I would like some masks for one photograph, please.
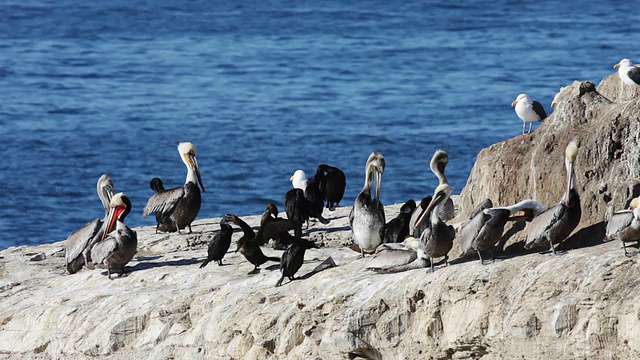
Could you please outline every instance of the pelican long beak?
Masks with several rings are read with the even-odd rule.
[[[414,229],[419,227],[425,219],[425,218],[429,216],[434,207],[444,200],[445,196],[447,195],[443,192],[438,192],[432,199],[427,208],[423,211],[421,215],[414,225]]]
[[[523,220],[528,222],[532,221],[535,216],[535,213],[533,209],[526,209],[517,212],[511,215],[507,220],[510,221],[521,221]]]
[[[574,184],[574,176],[573,165],[573,161],[568,160],[566,165],[567,171],[567,185],[565,193],[563,197],[563,202],[567,205],[568,205],[569,197],[570,190],[573,188]]]
[[[613,68],[618,68],[622,65],[620,63],[616,63],[618,64],[615,64]]]
[[[125,211],[126,207],[127,206],[121,205],[117,205],[119,206],[111,207],[106,221],[107,225],[103,234],[101,240],[102,242],[113,229],[117,220],[121,214]]]
[[[374,170],[376,184],[375,185],[375,194],[376,208],[379,208],[380,200],[380,194],[381,184],[382,174],[377,167]]]
[[[205,190],[201,177],[198,165],[197,160],[195,155],[190,154],[189,157],[191,163],[193,167],[197,177],[199,183],[203,193]]]

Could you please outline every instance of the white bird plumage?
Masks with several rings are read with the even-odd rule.
[[[519,94],[515,101],[511,102],[513,107],[515,104],[515,111],[518,116],[523,122],[523,127],[522,134],[525,134],[525,129],[526,123],[529,123],[529,128],[527,134],[531,133],[532,123],[536,121],[543,121],[547,116],[547,115],[542,104],[537,101],[532,100],[528,95],[523,93],[524,94]]]

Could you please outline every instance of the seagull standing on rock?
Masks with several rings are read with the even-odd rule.
[[[638,88],[640,88],[640,68],[638,65],[634,65],[631,60],[624,58],[619,63],[614,65],[614,68],[618,68],[618,74],[620,78],[623,83],[634,88],[634,98],[637,94]]]
[[[527,134],[531,133],[532,123],[536,121],[542,121],[547,118],[547,115],[542,104],[537,101],[532,100],[527,94],[520,94],[512,104],[515,108],[516,113],[523,122],[523,127],[522,134],[525,134],[525,128],[527,121],[529,124],[529,128]]]

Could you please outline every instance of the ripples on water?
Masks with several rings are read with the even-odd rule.
[[[639,34],[634,4],[609,1],[583,1],[579,7],[548,1],[479,1],[467,6],[434,1],[385,2],[379,1],[238,2],[116,1],[89,3],[80,0],[1,2],[0,7],[0,146],[3,154],[0,249],[19,244],[36,244],[61,240],[83,224],[103,214],[94,189],[97,178],[105,171],[113,177],[117,191],[126,191],[135,206],[127,221],[130,226],[153,225],[154,218],[141,219],[142,209],[151,192],[147,184],[154,175],[162,178],[168,188],[184,183],[185,169],[175,149],[179,140],[195,143],[206,189],[200,217],[220,216],[223,212],[258,214],[269,198],[281,202],[294,169],[301,168],[311,175],[320,162],[340,167],[347,173],[348,185],[343,205],[350,205],[362,186],[364,162],[371,151],[379,150],[387,160],[382,193],[383,203],[395,203],[432,193],[436,179],[428,170],[428,160],[438,147],[450,153],[449,178],[457,193],[462,189],[479,149],[519,134],[522,125],[510,104],[519,93],[527,92],[551,110],[549,104],[560,87],[578,79],[599,82],[622,57],[639,58],[628,34]]]

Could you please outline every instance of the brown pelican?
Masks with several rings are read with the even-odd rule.
[[[529,123],[529,128],[527,134],[531,133],[532,123],[536,121],[542,121],[547,118],[547,115],[542,104],[537,101],[533,101],[527,94],[519,94],[515,101],[511,102],[513,107],[515,104],[515,110],[517,115],[523,122],[523,127],[522,134],[525,134],[525,129],[526,123]]]
[[[321,195],[322,193],[323,200],[326,200],[326,207],[331,211],[333,211],[343,198],[346,186],[346,177],[344,173],[341,169],[325,164],[320,164],[317,168],[314,178],[315,182],[317,182]]]
[[[444,257],[445,264],[448,264],[448,253],[451,249],[453,245],[453,240],[455,236],[455,231],[453,227],[444,223],[439,216],[439,209],[451,195],[453,188],[449,185],[445,183],[438,186],[435,190],[432,200],[414,226],[419,227],[422,222],[429,218],[429,226],[422,232],[420,240],[424,247],[425,254],[430,258],[431,267],[431,271],[434,272],[434,264],[433,259],[439,257]]]
[[[108,278],[111,279],[111,272],[115,269],[121,269],[121,273],[124,273],[124,267],[133,257],[137,250],[137,233],[124,224],[124,220],[131,210],[131,203],[127,196],[122,193],[118,193],[111,198],[110,209],[106,222],[106,228],[100,241],[96,243],[91,249],[91,268],[95,266],[108,269]],[[115,235],[108,236],[113,229],[115,225]]]
[[[577,226],[580,221],[581,216],[580,197],[574,187],[574,164],[579,150],[575,141],[571,141],[567,146],[565,152],[565,164],[567,172],[567,183],[566,190],[562,198],[560,203],[548,209],[533,219],[527,228],[528,233],[525,245],[525,249],[530,249],[536,246],[541,246],[548,243],[552,252],[557,254],[553,245],[561,242],[570,235]]]
[[[396,217],[384,225],[383,230],[383,243],[401,243],[409,236],[410,232],[409,222],[412,214],[416,208],[416,204],[414,200],[410,199],[401,207],[400,212]]]
[[[419,239],[422,233],[427,226],[428,228],[428,222],[423,222],[420,227],[415,227],[415,224],[420,217],[421,217],[428,206],[432,199],[432,195],[427,195],[429,196],[424,197],[416,207],[413,211],[409,223],[410,235],[418,239]]]
[[[618,73],[619,77],[623,83],[634,88],[634,93],[637,94],[637,91],[640,86],[640,68],[638,65],[634,65],[631,60],[624,58],[619,63],[614,65],[614,68],[618,68]]]
[[[91,246],[102,237],[104,220],[96,219],[88,223],[78,230],[72,233],[66,240],[64,245],[65,251],[65,257],[67,270],[71,275],[80,270],[89,260]],[[103,174],[97,181],[97,192],[105,210],[105,216],[105,221],[109,212],[109,205],[114,192],[114,184],[111,178],[107,174]]]
[[[448,161],[448,154],[442,150],[437,150],[432,157],[430,163],[430,169],[435,174],[439,181],[439,185],[447,184],[448,182],[445,172]],[[423,198],[419,206],[416,207],[410,221],[410,226],[413,237],[420,238],[423,231],[428,226],[426,222],[419,226],[415,226],[418,218],[422,217],[433,197],[429,196]],[[455,215],[453,202],[449,197],[442,206],[438,207],[438,215],[441,220],[446,221],[453,219]]]
[[[233,229],[228,223],[226,218],[222,218],[220,222],[220,230],[214,237],[210,242],[208,246],[208,255],[206,260],[201,264],[200,268],[205,267],[209,262],[214,261],[218,262],[218,266],[223,266],[222,260],[229,248],[231,244]]]
[[[615,212],[607,224],[605,236],[606,240],[620,239],[623,245],[625,256],[630,256],[638,254],[636,253],[627,253],[626,242],[632,242],[637,241],[640,248],[640,211],[638,206],[640,201],[640,198],[635,198],[630,202],[629,209]]]
[[[385,243],[380,245],[376,250],[374,257],[367,266],[367,269],[380,273],[393,273],[427,267],[429,264],[429,257],[425,254],[423,245],[419,240],[412,237],[406,237],[402,243]]]
[[[161,223],[159,229],[168,232],[175,232],[188,227],[191,234],[191,224],[195,219],[201,207],[201,194],[196,181],[198,181],[203,192],[205,191],[200,174],[196,156],[196,148],[191,142],[181,142],[178,146],[178,150],[181,158],[187,168],[187,176],[184,186],[158,192],[149,198],[143,212],[143,218],[152,213],[160,214]]]
[[[365,252],[373,252],[382,241],[381,235],[381,230],[385,224],[385,215],[383,205],[380,201],[380,192],[382,176],[385,168],[385,161],[383,156],[377,152],[372,152],[369,157],[366,163],[365,174],[365,180],[363,188],[355,200],[354,205],[351,210],[349,217],[350,226],[352,230],[354,240],[359,246],[363,258]],[[371,197],[371,186],[375,179],[375,191],[373,200]]]
[[[448,181],[445,172],[449,160],[448,155],[445,151],[441,150],[437,150],[432,157],[430,164],[430,168],[432,172],[436,175],[439,181],[439,185],[448,184]],[[454,218],[454,207],[453,202],[449,197],[442,205],[439,210],[439,217],[444,221],[450,220]]]
[[[543,205],[536,201],[532,200],[524,200],[514,205],[502,207],[487,208],[476,213],[467,224],[463,226],[459,232],[458,237],[462,256],[466,255],[472,251],[476,251],[482,264],[486,265],[482,258],[481,252],[487,250],[491,251],[492,261],[495,257],[494,252],[494,246],[498,243],[502,236],[506,222],[519,212],[524,211],[526,220],[530,220],[540,213],[545,210]]]

